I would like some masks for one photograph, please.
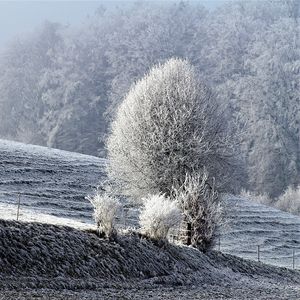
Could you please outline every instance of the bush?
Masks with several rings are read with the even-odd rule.
[[[205,170],[202,174],[196,173],[186,175],[184,183],[178,188],[173,188],[173,197],[176,198],[181,208],[182,208],[185,222],[190,224],[191,229],[190,240],[187,244],[190,244],[195,247],[204,252],[212,249],[215,244],[215,240],[217,236],[217,231],[223,222],[223,210],[220,198],[214,187],[214,182],[209,183],[208,174]]]
[[[160,194],[156,195],[149,196],[143,200],[144,202],[144,206],[141,212],[140,217],[140,224],[145,233],[152,238],[157,239],[166,239],[168,233],[171,228],[177,225],[179,225],[182,217],[182,213],[173,200],[172,202],[169,198],[163,197],[165,196]]]
[[[300,185],[296,188],[290,187],[279,197],[275,203],[275,207],[276,207],[284,211],[299,215],[300,215]]]
[[[104,233],[107,237],[111,237],[112,235],[116,233],[114,225],[117,214],[121,206],[119,200],[107,192],[103,192],[101,195],[99,191],[92,197],[86,197],[90,201],[94,208],[94,213],[93,215],[98,229],[100,233]]]
[[[273,201],[272,198],[268,197],[270,196],[266,194],[256,194],[249,191],[247,191],[243,189],[240,194],[241,197],[246,199],[252,201],[262,204],[267,205],[272,205]]]

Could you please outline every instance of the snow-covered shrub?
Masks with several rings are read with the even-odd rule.
[[[270,195],[264,194],[257,194],[243,189],[240,194],[241,197],[246,199],[252,201],[262,204],[267,205],[272,205],[273,200],[268,196]]]
[[[155,239],[165,239],[170,229],[175,226],[180,224],[182,214],[176,203],[163,195],[158,194],[149,196],[143,199],[144,205],[140,215],[140,224],[144,232],[149,236]]]
[[[93,215],[99,232],[104,233],[108,237],[115,233],[115,229],[114,225],[116,216],[121,206],[121,205],[118,199],[107,192],[100,193],[99,190],[95,195],[91,197],[86,198],[90,201],[94,208],[94,213]]]
[[[217,232],[223,221],[223,209],[221,204],[221,200],[214,186],[214,180],[209,181],[208,174],[205,170],[203,174],[197,173],[186,175],[184,183],[179,187],[173,189],[173,196],[177,201],[183,212],[185,225],[189,224],[190,240],[188,243],[202,251],[208,251],[214,246]]]
[[[300,185],[296,188],[290,187],[279,197],[275,203],[275,207],[276,207],[284,211],[299,215],[300,215]]]

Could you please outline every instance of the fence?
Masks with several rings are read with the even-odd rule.
[[[58,199],[54,197],[50,199],[46,197],[33,195],[29,193],[11,192],[0,191],[0,207],[2,218],[26,221],[33,221],[50,223],[60,225],[66,225],[82,227],[82,228],[90,226],[93,224],[92,212],[93,210],[91,205],[87,200],[83,201],[64,199]],[[64,223],[67,219],[71,222]],[[82,226],[77,226],[81,224],[82,222]]]
[[[221,238],[219,237],[214,248],[214,250],[248,259],[255,260],[259,262],[266,263],[282,267],[290,268],[294,270],[300,270],[300,264],[297,268],[297,258],[299,255],[298,261],[300,262],[300,251],[296,252],[297,248],[290,249],[290,248],[286,250],[287,254],[283,257],[278,256],[276,257],[272,256],[270,257],[264,256],[265,252],[263,246],[264,245],[251,245],[251,247],[248,245],[244,245],[248,250],[248,255],[241,255],[238,250],[236,252],[231,248],[227,246],[227,249],[222,249]],[[174,243],[177,243],[183,240],[180,238],[180,234],[173,234],[175,233],[169,235],[169,240]],[[278,260],[282,261],[284,260],[287,262],[284,264],[279,264],[269,263],[273,260]],[[252,248],[252,252],[250,252],[250,248]],[[255,253],[253,256],[253,251]]]
[[[294,249],[288,248],[286,250],[286,254],[287,255],[274,257],[274,250],[273,252],[273,256],[270,256],[269,251],[265,251],[263,245],[253,245],[251,246],[252,250],[252,255],[244,258],[248,258],[254,260],[258,260],[256,261],[269,264],[294,269],[300,269],[296,264],[297,260],[297,256],[299,256],[300,258],[300,251],[296,252],[297,249],[293,248]],[[232,249],[230,250],[225,251],[223,250],[223,252],[234,255],[235,254],[233,250]],[[270,261],[277,261],[275,260],[282,262],[278,264],[271,263],[273,262]],[[220,242],[217,247],[220,252],[221,251],[221,246]],[[246,245],[249,253],[250,249],[249,245]],[[242,255],[237,255],[240,256]]]
[[[10,194],[14,194],[17,200],[16,203],[17,207],[16,212],[16,220],[19,220],[20,213],[21,199],[21,193],[17,192],[6,192],[0,191],[0,195],[5,196],[9,195]],[[10,203],[5,203],[8,204]]]
[[[253,244],[250,246],[249,244],[245,244],[245,249],[247,246],[247,250],[243,254],[241,250],[234,250],[234,240],[232,243],[228,243],[228,241],[222,243],[222,239],[218,238],[216,243],[215,250],[216,250],[245,258],[248,258],[256,260],[260,262],[268,263],[273,265],[282,266],[293,269],[299,269],[300,267],[299,260],[300,262],[300,252],[297,247],[291,248],[287,248],[284,256],[276,256],[276,252],[272,250],[272,257],[269,253],[266,257],[266,251],[264,245],[258,244]],[[27,213],[23,209],[26,203],[25,202],[27,195],[17,192],[8,192],[0,191],[0,196],[5,196],[5,198],[8,194],[11,199],[13,194],[14,201],[7,202],[11,204],[15,210],[11,215],[11,219],[20,220],[24,220],[24,213]],[[123,209],[122,215],[119,219],[118,228],[125,228],[132,225],[132,217],[129,213],[130,209]],[[65,213],[69,218],[73,218],[74,220],[78,218],[77,214],[81,213],[74,209],[68,208],[68,212]],[[169,240],[175,243],[180,240],[180,235],[177,230],[169,235]],[[92,209],[90,206],[90,211],[85,218],[90,220],[90,224],[92,224]],[[285,264],[272,263],[273,260],[285,261]],[[28,205],[27,208],[36,209],[36,207]],[[45,209],[41,206],[38,210],[42,211]],[[89,205],[88,201],[86,205]],[[239,246],[241,249],[242,245]]]
[[[290,248],[286,247],[285,255],[279,256],[281,255],[276,256],[276,252],[272,250],[272,256],[270,256],[270,250],[266,251],[266,246],[259,244],[250,244],[239,245],[240,250],[235,250],[233,246],[235,242],[230,243],[226,242],[227,246],[222,245],[221,239],[222,238],[218,237],[215,245],[214,250],[248,259],[281,267],[284,267],[296,270],[300,270],[300,248]],[[179,228],[169,234],[169,240],[174,243],[179,243],[183,241],[186,243],[191,239],[188,236],[191,230],[188,226],[185,232],[187,233],[183,240],[182,238],[181,231]],[[248,250],[243,251],[243,246]],[[282,263],[274,263],[274,261],[278,261]],[[240,252],[244,252],[243,254]]]

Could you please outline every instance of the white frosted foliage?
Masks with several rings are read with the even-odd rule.
[[[115,219],[120,209],[121,205],[118,199],[109,194],[110,193],[105,192],[101,194],[99,192],[92,197],[87,197],[89,201],[90,201],[94,208],[94,214],[93,214],[95,221],[100,232],[105,232],[106,236],[110,236],[114,231]]]
[[[230,154],[229,140],[226,132],[226,124],[222,122],[222,118],[212,93],[199,79],[194,68],[185,60],[173,58],[169,60],[164,64],[155,66],[152,70],[133,86],[118,109],[115,120],[112,124],[111,133],[108,142],[108,157],[110,161],[109,174],[123,185],[124,192],[137,199],[150,194],[162,193],[169,195],[174,182],[183,181],[186,173],[195,170],[201,170],[205,164],[211,175],[216,177],[221,185],[229,176],[224,176]]]
[[[144,206],[141,212],[140,217],[140,224],[144,232],[148,235],[153,238],[160,239],[165,239],[170,229],[175,226],[179,224],[182,218],[182,214],[176,203],[163,195],[151,195],[144,199]]]

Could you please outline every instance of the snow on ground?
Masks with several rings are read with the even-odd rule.
[[[93,226],[92,213],[92,207],[85,197],[93,192],[99,182],[105,180],[105,159],[48,148],[0,140],[0,214],[3,219],[16,219],[17,210],[18,194],[21,193],[20,220],[45,222],[55,224],[64,224],[79,228],[88,228]],[[257,246],[260,245],[261,261],[280,266],[292,267],[293,249],[296,255],[295,263],[297,268],[300,268],[300,218],[263,205],[235,197],[228,197],[226,200],[229,223],[223,231],[220,241],[220,248],[222,252],[257,260]],[[127,219],[120,217],[118,225],[137,225],[137,214],[136,209],[129,208],[127,214]]]
[[[46,214],[41,212],[36,212],[35,210],[28,208],[22,208],[19,214],[19,220],[23,222],[37,222],[65,226],[69,226],[80,229],[96,229],[96,227],[92,222],[87,223],[70,218],[60,217],[54,216],[50,214]],[[12,204],[6,203],[0,203],[1,219],[8,220],[16,220],[16,214],[17,206]]]

